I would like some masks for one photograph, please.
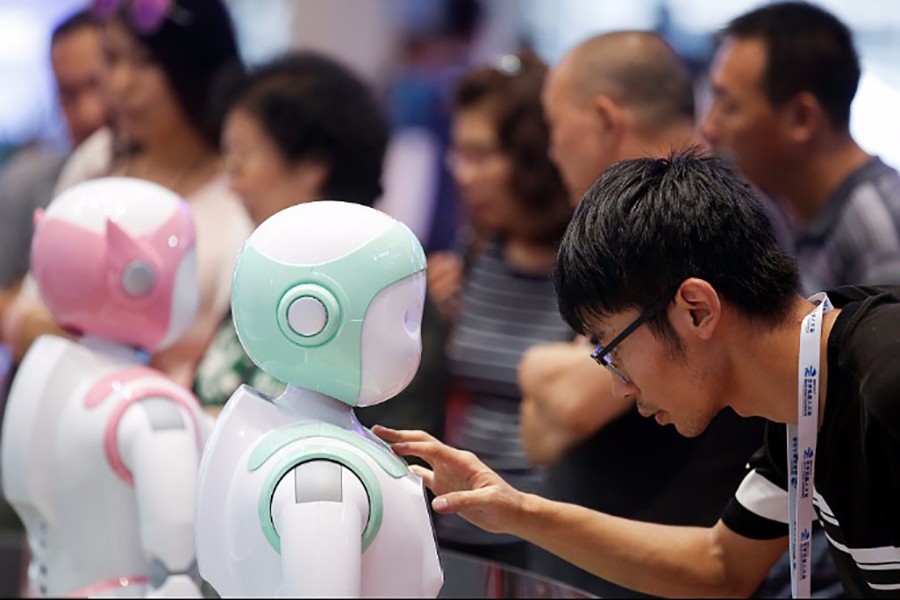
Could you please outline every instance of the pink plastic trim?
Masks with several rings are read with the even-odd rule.
[[[99,405],[102,401],[120,389],[132,380],[145,377],[151,377],[158,378],[160,373],[152,369],[145,367],[135,367],[118,371],[100,379],[93,384],[85,398],[85,407],[89,409]]]
[[[123,400],[117,405],[107,426],[104,438],[104,451],[112,470],[129,485],[133,485],[133,476],[125,466],[118,449],[116,435],[119,423],[125,411],[136,402],[154,395],[170,399],[186,409],[193,422],[198,441],[201,442],[199,420],[195,412],[198,406],[195,398],[185,391],[186,397],[174,394],[172,389],[163,388],[156,382],[163,377],[159,372],[145,366],[137,366],[114,372],[96,381],[89,390],[85,398],[85,408],[91,409],[96,407],[119,390],[123,390]],[[152,379],[142,384],[140,379]],[[134,387],[124,388],[130,384]]]
[[[188,252],[194,247],[196,235],[187,205],[182,202],[167,220],[150,235],[131,236],[111,220],[103,233],[92,232],[75,223],[44,215],[37,227],[31,252],[32,268],[42,297],[60,325],[71,331],[96,335],[151,350],[165,338],[172,318],[174,287],[179,266]],[[149,293],[138,298],[127,295],[121,285],[123,269],[134,260],[141,260],[152,265],[157,279]]]

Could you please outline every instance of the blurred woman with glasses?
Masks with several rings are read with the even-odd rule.
[[[232,264],[252,226],[238,198],[230,191],[217,149],[221,122],[210,100],[213,83],[223,68],[240,63],[235,37],[228,12],[220,0],[95,0],[92,11],[103,20],[104,70],[102,84],[111,109],[114,134],[105,129],[89,139],[76,152],[63,171],[56,193],[80,181],[100,176],[125,176],[147,179],[173,190],[188,201],[197,231],[197,267],[201,290],[201,305],[193,328],[178,344],[154,356],[153,363],[181,384],[190,385],[196,364],[229,306]],[[20,357],[39,334],[59,331],[33,292],[24,290],[5,319],[4,335]]]
[[[463,274],[458,297],[441,299],[458,303],[456,309],[445,313],[453,319],[448,355],[455,386],[465,400],[448,423],[447,442],[471,451],[515,484],[534,490],[540,485],[540,474],[531,467],[519,440],[519,405],[522,397],[517,383],[517,365],[526,349],[537,343],[570,340],[574,335],[559,316],[550,275],[559,243],[572,211],[558,173],[547,157],[549,135],[540,104],[540,91],[547,68],[533,55],[505,56],[494,65],[474,70],[462,78],[455,93],[452,146],[447,158],[465,211],[481,243]],[[443,546],[519,566],[526,566],[527,545],[515,538],[483,532],[456,516],[441,516],[436,526]]]

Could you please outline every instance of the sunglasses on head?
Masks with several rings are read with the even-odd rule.
[[[184,11],[175,5],[174,0],[93,0],[92,10],[93,14],[102,19],[107,19],[120,10],[137,32],[145,35],[154,33],[159,30],[167,18],[171,18]]]

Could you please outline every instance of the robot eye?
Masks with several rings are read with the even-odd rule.
[[[418,331],[420,327],[420,323],[419,319],[414,317],[414,309],[407,309],[404,315],[404,326],[408,333],[414,333]]]

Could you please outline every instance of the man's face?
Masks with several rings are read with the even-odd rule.
[[[73,145],[78,145],[105,123],[107,114],[105,101],[101,89],[101,72],[103,62],[99,27],[81,27],[59,37],[51,47],[51,64],[57,84],[59,101],[64,115]]]
[[[655,335],[646,323],[636,329],[621,342],[610,355],[616,369],[624,375],[626,380],[610,372],[611,386],[614,395],[634,402],[643,417],[653,417],[661,425],[672,424],[682,436],[694,437],[702,433],[720,409],[715,399],[721,395],[712,391],[715,387],[714,364],[700,364],[707,362],[682,337],[680,349],[670,340],[665,340]],[[590,318],[587,324],[592,340],[601,344],[607,344],[639,317],[639,311],[631,309],[603,318]],[[677,310],[671,306],[666,312]]]
[[[717,51],[710,74],[713,91],[713,101],[701,124],[701,132],[717,152],[734,160],[738,168],[747,179],[765,191],[772,192],[773,179],[786,164],[788,149],[783,114],[770,103],[765,93],[763,84],[767,55],[763,41],[755,39],[727,39]]]
[[[597,178],[614,162],[599,114],[593,108],[589,99],[578,93],[573,76],[571,61],[565,59],[549,73],[542,95],[544,114],[550,129],[550,157],[559,170],[572,202],[577,203]]]

